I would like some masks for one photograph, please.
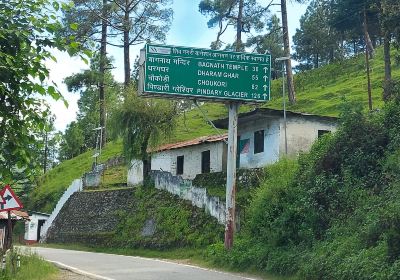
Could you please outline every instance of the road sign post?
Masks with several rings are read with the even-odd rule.
[[[18,210],[22,208],[23,208],[23,206],[19,199],[15,194],[9,185],[6,185],[0,192],[0,212],[3,211],[7,211],[8,216],[7,225],[6,236],[7,238],[5,244],[6,249],[11,249],[12,247],[12,235],[13,233],[11,215],[11,210]]]
[[[235,208],[236,186],[236,166],[237,144],[237,136],[238,116],[239,102],[230,102],[229,107],[229,114],[228,137],[227,170],[226,199],[226,214],[225,237],[225,248],[231,249],[233,245],[233,237],[235,226]]]
[[[270,68],[271,60],[270,55],[253,54],[210,50],[183,47],[165,46],[147,44],[141,58],[141,80],[139,88],[139,93],[152,96],[180,98],[187,98],[203,100],[226,101],[234,100],[242,102],[264,102],[270,100]]]
[[[235,225],[236,166],[238,115],[238,109],[241,103],[256,103],[270,101],[271,56],[267,54],[253,54],[182,47],[147,44],[139,59],[139,76],[138,91],[140,95],[152,97],[173,98],[186,98],[198,100],[224,102],[228,104],[229,113],[228,147],[227,170],[226,203],[225,248],[230,249],[233,245],[233,238]]]

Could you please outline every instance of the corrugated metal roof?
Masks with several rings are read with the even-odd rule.
[[[238,115],[238,119],[239,125],[247,119],[257,119],[262,116],[265,117],[283,117],[283,110],[279,110],[267,108],[258,108],[249,112],[241,113]],[[287,110],[286,113],[288,117],[297,116],[297,117],[314,118],[322,120],[333,121],[337,121],[338,117],[327,116],[305,113],[296,112]],[[217,128],[226,129],[228,128],[228,124],[229,118],[225,118],[223,119],[219,119],[212,121]]]
[[[29,216],[27,212],[15,210],[11,210],[11,219],[14,220],[29,220]],[[0,219],[8,219],[8,215],[7,211],[4,211],[0,212]]]
[[[163,145],[153,150],[152,152],[158,152],[186,147],[197,145],[205,143],[210,143],[223,141],[228,138],[227,137],[227,133],[222,135],[203,136],[195,139],[194,139],[186,141],[175,143]]]

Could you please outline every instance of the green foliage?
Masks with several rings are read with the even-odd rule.
[[[49,51],[53,48],[69,51],[70,55],[79,51],[79,46],[74,46],[66,43],[65,39],[56,36],[56,31],[60,28],[60,24],[56,19],[56,14],[60,6],[51,4],[57,1],[43,0],[28,0],[24,1],[10,0],[0,2],[0,23],[2,27],[0,31],[0,67],[1,71],[0,80],[0,175],[1,180],[12,178],[13,171],[27,167],[33,158],[29,147],[35,143],[34,133],[38,132],[43,130],[48,111],[44,109],[43,102],[40,98],[47,96],[56,100],[63,98],[54,86],[46,84],[49,73],[44,60],[55,59]],[[24,172],[29,173],[29,168]]]
[[[116,231],[118,233],[114,238],[115,242],[120,246],[132,248],[144,248],[163,249],[185,247],[201,247],[221,240],[223,235],[223,227],[201,209],[195,208],[188,203],[177,198],[165,192],[161,192],[154,189],[155,188],[147,188],[136,189],[134,193],[134,205],[131,205],[132,209],[118,213],[121,219],[121,221]],[[154,221],[155,229],[153,236],[142,236],[143,227],[148,220]]]
[[[331,15],[332,11],[330,10],[331,2],[330,0],[320,1],[322,0],[317,0],[310,3],[305,14],[300,18],[300,29],[297,29],[293,39],[296,49],[295,58],[300,61],[300,65],[295,68],[302,70],[316,68],[329,63],[337,59],[342,59],[345,54],[345,49],[340,49],[338,42],[339,40],[339,33],[330,26]]]
[[[148,148],[154,148],[164,139],[170,136],[173,132],[176,125],[177,107],[176,103],[169,101],[145,98],[139,97],[132,87],[126,93],[124,103],[118,108],[113,120],[114,133],[122,136],[124,150],[124,154],[129,163],[133,159],[139,159],[144,161],[148,159]]]
[[[219,244],[209,247],[208,258],[218,263],[220,258],[233,267],[253,267],[258,270],[283,275],[292,275],[300,279],[398,279],[398,271],[400,263],[400,186],[398,182],[400,163],[398,159],[400,152],[399,132],[400,118],[400,103],[395,100],[385,105],[382,111],[365,114],[361,113],[361,107],[351,103],[344,107],[339,130],[333,135],[326,135],[315,144],[309,154],[301,155],[298,161],[282,160],[266,169],[267,175],[264,184],[255,192],[249,211],[249,220],[237,243],[237,247],[228,253]]]
[[[199,4],[199,11],[210,18],[207,23],[209,28],[219,27],[217,39],[211,43],[211,49],[220,49],[224,43],[221,41],[220,37],[230,25],[237,29],[238,23],[240,1],[243,5],[241,17],[240,32],[249,33],[253,31],[260,32],[264,27],[264,23],[270,15],[268,9],[259,4],[257,0],[236,1],[224,0],[202,0]],[[231,45],[227,45],[227,49],[236,50],[235,42]],[[238,49],[244,50],[244,45],[240,45]]]
[[[59,160],[63,160],[70,159],[98,145],[99,130],[94,130],[100,126],[100,113],[101,103],[99,97],[99,84],[102,77],[99,70],[100,57],[97,55],[91,59],[90,69],[72,75],[64,79],[69,91],[79,93],[80,97],[78,101],[78,109],[77,120],[69,124],[64,132],[60,148]],[[113,78],[109,70],[105,72],[104,80],[107,85],[107,93],[105,96],[105,104],[107,104],[108,117],[111,118],[114,110],[121,102],[118,97],[120,93],[120,86]],[[109,122],[103,132],[108,135],[107,140],[114,140],[108,134]]]
[[[66,189],[67,189],[74,179],[80,178],[85,172],[90,171],[93,163],[93,151],[88,151],[72,159],[63,162],[37,180],[37,185],[29,195],[28,203],[24,206],[28,209],[47,213],[51,213],[58,200]],[[101,155],[99,158],[99,162],[105,162],[105,161],[121,154],[122,146],[121,142],[110,142],[102,151]]]
[[[37,256],[33,254],[27,254],[22,255],[18,250],[13,250],[7,255],[6,264],[6,271],[0,271],[0,279],[3,280],[45,280],[55,279],[58,273],[58,271],[56,267]],[[20,255],[21,267],[17,269],[17,256]]]

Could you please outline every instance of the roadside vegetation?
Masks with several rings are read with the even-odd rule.
[[[58,269],[53,265],[45,261],[36,255],[32,254],[28,254],[20,255],[20,268],[17,267],[17,258],[18,250],[14,250],[13,252],[7,255],[6,262],[6,269],[1,271],[0,272],[0,279],[3,280],[53,280],[57,279]]]
[[[267,178],[263,185],[255,191],[249,209],[249,217],[245,227],[238,237],[232,251],[226,252],[222,243],[209,246],[207,257],[213,260],[217,265],[246,269],[253,268],[257,270],[282,275],[292,276],[299,279],[398,279],[400,268],[400,190],[399,180],[400,162],[398,159],[400,152],[400,103],[397,96],[395,101],[388,102],[380,112],[362,113],[362,106],[349,102],[341,117],[342,125],[334,135],[328,135],[316,143],[309,154],[301,155],[298,160],[283,160],[276,164],[266,168]]]

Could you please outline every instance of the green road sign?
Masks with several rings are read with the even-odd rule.
[[[141,59],[141,74],[139,86],[139,92],[145,95],[167,96],[174,97],[186,97],[194,99],[235,100],[239,101],[264,102],[270,100],[270,87],[271,57],[268,55],[220,51],[192,48],[147,44],[145,48],[144,55]]]

